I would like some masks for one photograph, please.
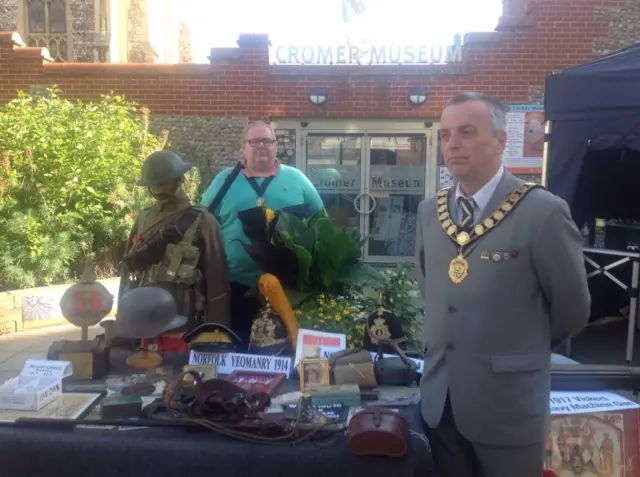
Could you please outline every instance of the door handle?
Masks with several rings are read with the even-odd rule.
[[[365,192],[358,195],[354,198],[354,207],[357,212],[362,215],[368,215],[372,213],[376,209],[377,203],[376,198],[369,193]],[[361,200],[365,196],[367,200],[372,199],[373,201],[373,205],[369,210],[365,212],[360,208]]]

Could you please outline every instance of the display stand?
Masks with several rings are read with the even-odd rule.
[[[640,271],[640,253],[598,248],[583,247],[584,261],[594,269],[587,274],[587,278],[590,278],[601,275],[606,277],[624,290],[629,297],[630,301],[629,316],[626,352],[626,360],[627,364],[632,363],[635,332],[637,324],[638,300],[638,286]],[[629,286],[610,273],[611,270],[627,263],[632,262],[631,286]],[[608,256],[610,260],[615,260],[606,265],[599,264],[589,257],[589,254],[604,256]],[[570,341],[567,348],[570,353]]]
[[[162,356],[156,353],[150,352],[148,349],[148,340],[142,338],[140,350],[127,358],[125,363],[132,368],[145,370],[155,368],[161,365],[163,361]]]

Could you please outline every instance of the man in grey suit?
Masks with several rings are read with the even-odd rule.
[[[525,183],[503,169],[501,160],[506,142],[506,110],[499,101],[478,93],[463,93],[454,97],[444,109],[441,119],[442,152],[448,168],[458,181],[458,185],[442,191],[419,204],[416,250],[421,293],[426,304],[424,334],[425,351],[423,376],[421,382],[422,411],[439,477],[542,477],[546,436],[549,422],[550,351],[584,328],[590,313],[590,298],[581,247],[581,236],[572,220],[567,203],[540,187]]]

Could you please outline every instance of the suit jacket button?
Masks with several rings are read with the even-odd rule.
[[[455,307],[451,306],[449,306],[448,309],[449,313],[456,313],[457,311]]]
[[[449,351],[453,351],[455,350],[455,346],[451,344],[447,344],[446,346],[446,350]]]

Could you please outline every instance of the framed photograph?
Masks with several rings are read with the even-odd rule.
[[[299,370],[301,391],[304,392],[309,385],[330,385],[329,363],[328,359],[300,359]]]
[[[284,381],[286,377],[284,374],[279,373],[250,371],[236,370],[226,377],[225,379],[236,385],[255,393],[256,392],[263,392],[273,397],[275,393]]]

